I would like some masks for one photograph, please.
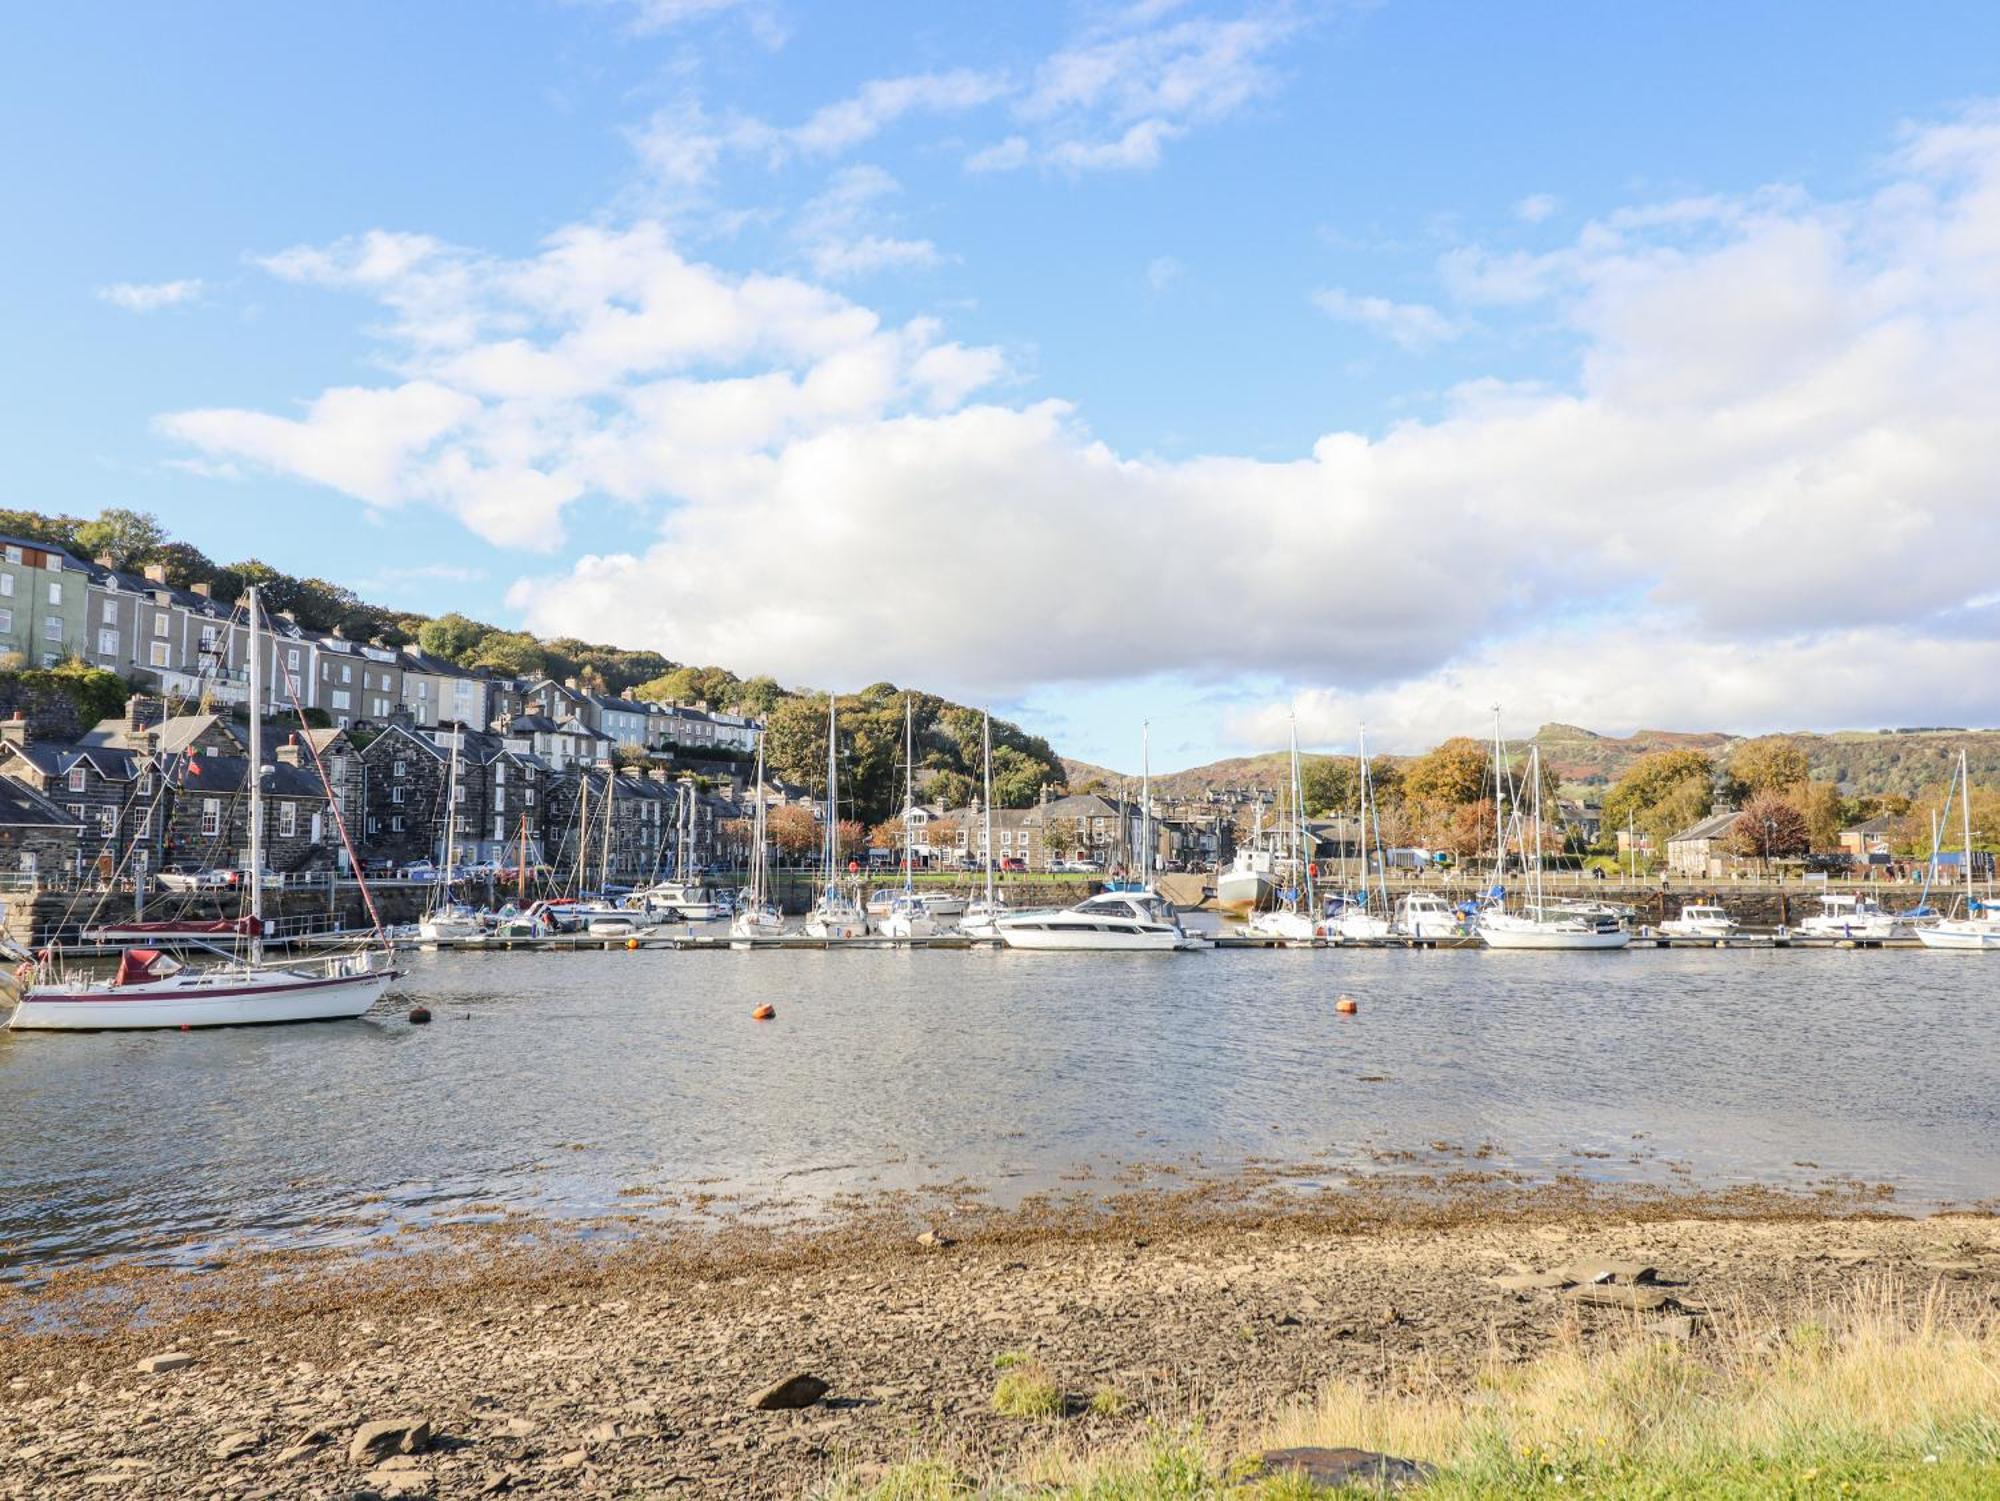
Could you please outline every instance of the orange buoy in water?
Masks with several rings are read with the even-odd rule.
[[[1338,1014],[1350,1015],[1358,1013],[1358,1001],[1351,995],[1343,994],[1336,1000],[1335,1009]]]
[[[641,944],[637,938],[628,938],[625,945],[627,950],[638,950]]]
[[[760,1005],[753,1010],[752,1015],[753,1020],[765,1021],[775,1019],[777,1013],[773,1005],[766,1003]]]

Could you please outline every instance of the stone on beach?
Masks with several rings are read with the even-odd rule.
[[[1557,1290],[1571,1286],[1577,1280],[1564,1272],[1523,1272],[1495,1276],[1491,1280],[1494,1285],[1508,1291]]]
[[[1256,1458],[1261,1474],[1296,1473],[1315,1484],[1332,1488],[1353,1487],[1368,1492],[1391,1491],[1428,1480],[1434,1472],[1430,1465],[1353,1447],[1297,1447],[1265,1451]]]
[[[1569,1280],[1578,1283],[1621,1283],[1630,1285],[1651,1284],[1657,1280],[1657,1268],[1648,1262],[1629,1260],[1591,1260],[1577,1263],[1565,1270]]]
[[[416,1454],[427,1448],[433,1434],[428,1419],[406,1419],[381,1420],[364,1423],[356,1431],[349,1445],[349,1461],[355,1465],[372,1466],[391,1454]]]
[[[211,1451],[211,1457],[218,1461],[229,1461],[251,1453],[259,1447],[260,1440],[256,1432],[240,1431],[226,1434],[219,1438]]]
[[[196,1363],[196,1356],[182,1352],[169,1352],[143,1358],[137,1363],[136,1370],[142,1374],[162,1374],[186,1368]]]
[[[800,1373],[789,1376],[758,1392],[751,1400],[751,1405],[755,1410],[766,1411],[797,1409],[808,1407],[819,1401],[830,1389],[828,1383],[810,1374]]]
[[[1587,1283],[1570,1288],[1563,1296],[1573,1302],[1585,1305],[1625,1309],[1640,1312],[1652,1312],[1665,1310],[1674,1305],[1674,1300],[1667,1294],[1653,1287],[1605,1283]]]

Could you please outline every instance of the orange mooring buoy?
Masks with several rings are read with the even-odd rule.
[[[1336,1000],[1335,1009],[1338,1014],[1350,1015],[1358,1013],[1358,1001],[1351,995],[1343,994]]]
[[[639,941],[636,937],[627,939],[625,946],[627,950],[637,950],[641,947]]]
[[[753,1010],[752,1015],[753,1020],[765,1021],[775,1019],[777,1013],[773,1005],[766,1003],[760,1005]]]

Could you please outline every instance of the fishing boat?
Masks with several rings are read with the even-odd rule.
[[[1260,802],[1255,812],[1255,824],[1249,844],[1236,851],[1229,868],[1217,872],[1215,904],[1223,911],[1240,917],[1270,905],[1281,886],[1277,854],[1266,842],[1262,825],[1263,808]]]
[[[265,706],[260,608],[257,588],[245,591],[249,639],[249,800],[248,903],[238,952],[214,947],[210,963],[183,963],[155,948],[128,948],[111,977],[70,977],[52,957],[26,961],[16,975],[24,982],[8,1025],[13,1030],[119,1030],[264,1024],[359,1018],[378,1002],[398,976],[384,952],[370,947],[311,961],[266,963],[263,950],[263,842],[264,820],[262,718]]]
[[[736,902],[730,928],[732,939],[748,940],[781,936],[786,928],[782,912],[769,895],[769,865],[767,811],[764,789],[764,746],[761,733],[758,742],[754,787],[755,806],[753,812],[751,845],[746,883]]]
[[[1208,948],[1207,940],[1187,932],[1182,926],[1174,906],[1150,887],[1153,838],[1151,819],[1149,751],[1142,740],[1142,786],[1140,880],[1136,890],[1101,893],[1071,907],[1052,911],[1011,913],[994,918],[994,927],[1008,949],[1119,952],[1172,952]]]
[[[827,801],[824,820],[822,864],[820,891],[805,922],[805,934],[811,938],[832,941],[854,940],[868,936],[869,921],[854,891],[840,880],[839,857],[837,700],[830,691],[829,702]]]
[[[996,887],[993,860],[991,733],[989,711],[982,711],[983,782],[983,815],[982,862],[984,877],[984,895],[969,903],[960,917],[960,931],[970,936],[992,938],[998,936],[996,921],[1008,910]]]
[[[1497,950],[1613,950],[1628,947],[1632,935],[1616,917],[1562,910],[1546,899],[1543,887],[1543,834],[1539,745],[1531,747],[1528,771],[1529,806],[1522,810],[1518,795],[1513,799],[1516,822],[1523,824],[1522,853],[1528,877],[1528,898],[1520,911],[1505,908],[1505,890],[1498,877],[1503,870],[1507,847],[1505,813],[1508,785],[1504,748],[1496,712],[1495,739],[1496,877],[1487,905],[1477,914],[1477,931],[1484,945]]]
[[[1969,776],[1966,752],[1961,749],[1955,782],[1958,792],[1963,827],[1961,860],[1964,877],[1964,916],[1945,917],[1936,922],[1916,927],[1916,936],[1927,949],[1979,952],[2000,950],[2000,907],[1989,897],[1983,900],[1975,893]],[[1948,791],[1945,815],[1948,819],[1950,795]]]
[[[913,709],[911,698],[905,695],[905,758],[906,780],[904,816],[903,886],[893,899],[890,908],[876,926],[884,937],[903,940],[936,936],[944,926],[926,896],[918,894],[914,889],[915,828]]]
[[[442,815],[445,825],[444,859],[434,899],[417,924],[420,942],[434,944],[441,940],[461,940],[477,936],[484,932],[484,926],[478,914],[467,905],[453,901],[451,897],[452,878],[457,868],[457,799],[460,771],[460,749],[463,738],[463,726],[453,728],[445,805]]]
[[[1710,904],[1687,904],[1682,907],[1677,917],[1663,921],[1658,925],[1658,932],[1669,937],[1719,939],[1730,937],[1738,931],[1740,925],[1722,906]]]

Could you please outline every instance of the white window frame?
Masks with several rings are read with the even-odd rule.
[[[221,800],[217,798],[203,798],[200,827],[200,831],[203,837],[214,837],[221,833]]]

